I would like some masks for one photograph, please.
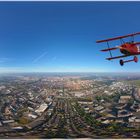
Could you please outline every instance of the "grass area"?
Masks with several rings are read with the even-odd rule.
[[[137,86],[138,87],[140,87],[140,80],[131,80],[129,81],[124,81],[125,83]]]

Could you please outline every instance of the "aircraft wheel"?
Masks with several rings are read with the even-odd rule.
[[[121,58],[120,63],[120,65],[123,66],[124,64],[124,62]]]
[[[136,56],[134,56],[134,62],[138,62],[138,57]]]

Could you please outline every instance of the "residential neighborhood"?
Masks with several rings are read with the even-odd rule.
[[[140,135],[136,131],[140,129],[140,95],[140,91],[137,85],[126,82],[127,76],[124,78],[120,77],[120,79],[116,78],[116,76],[101,76],[78,75],[50,75],[44,74],[43,76],[37,75],[29,75],[19,76],[18,74],[14,76],[5,76],[1,77],[0,82],[0,127],[0,136],[5,137],[11,137],[16,138],[17,136],[21,136],[24,138],[41,138],[39,137],[48,138],[53,138],[57,137],[68,138],[75,138],[79,137],[98,138],[104,137],[108,138],[110,136],[113,138],[120,134],[123,139],[128,136],[124,134],[129,134],[131,137]],[[126,132],[122,134],[119,130],[121,129]],[[102,135],[98,135],[98,131],[102,131]],[[136,132],[131,133],[132,130]]]

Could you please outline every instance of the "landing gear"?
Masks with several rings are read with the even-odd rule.
[[[135,57],[131,60],[129,60],[123,61],[121,58],[120,63],[120,65],[123,66],[124,64],[125,63],[133,61],[137,63],[138,61],[138,57],[137,56],[133,56]]]
[[[120,65],[123,66],[124,64],[124,62],[121,58],[120,63]]]
[[[134,56],[134,62],[138,63],[136,62],[138,62],[138,57],[136,56]]]

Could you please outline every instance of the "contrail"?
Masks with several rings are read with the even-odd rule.
[[[38,57],[33,60],[33,63],[36,63],[38,61],[48,53],[46,52],[43,53]]]

